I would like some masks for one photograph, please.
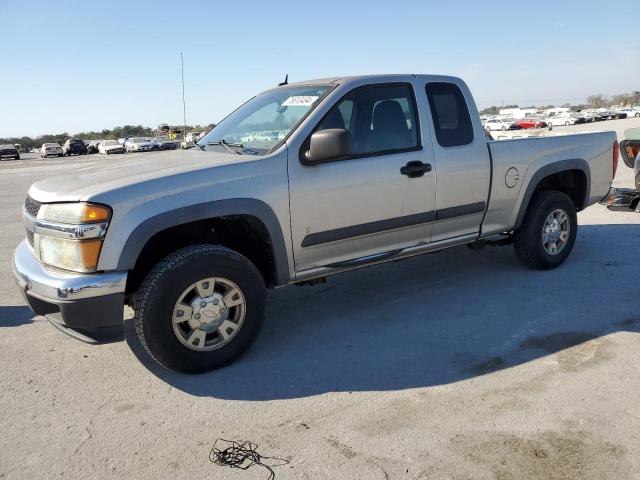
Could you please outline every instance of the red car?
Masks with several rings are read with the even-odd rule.
[[[547,127],[547,123],[541,119],[535,118],[525,118],[517,121],[516,124],[517,125],[524,129],[535,128],[542,128]]]

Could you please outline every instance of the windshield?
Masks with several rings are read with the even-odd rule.
[[[133,138],[129,140],[133,143],[142,143],[147,142],[147,139],[143,138]]]
[[[102,143],[106,146],[120,145],[117,141],[113,140],[109,140]]]
[[[327,86],[294,86],[292,87],[281,87],[264,92],[251,99],[223,120],[197,143],[203,147],[210,148],[212,143],[225,142],[238,149],[238,152],[257,155],[266,153],[283,141],[304,116],[315,107],[331,87]]]

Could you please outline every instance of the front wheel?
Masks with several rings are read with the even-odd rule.
[[[525,265],[533,269],[544,270],[556,268],[564,262],[570,253],[575,242],[577,231],[577,217],[576,208],[571,198],[562,192],[554,191],[537,191],[532,197],[522,224],[514,234],[514,247],[519,260]]]
[[[198,373],[212,370],[229,363],[246,351],[257,337],[263,322],[266,292],[264,282],[259,271],[246,257],[225,247],[214,245],[198,245],[184,248],[170,255],[156,265],[147,276],[139,289],[134,302],[134,323],[138,339],[147,351],[158,363],[171,370],[188,373]]]

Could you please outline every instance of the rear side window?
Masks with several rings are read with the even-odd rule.
[[[438,143],[443,147],[449,147],[460,146],[470,144],[473,140],[473,129],[470,116],[465,99],[459,87],[452,83],[440,82],[435,82],[426,84],[426,91],[435,128],[435,132]]]

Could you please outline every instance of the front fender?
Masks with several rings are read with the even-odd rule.
[[[196,204],[161,213],[151,217],[138,225],[128,237],[121,251],[117,264],[117,270],[129,270],[133,269],[142,250],[148,241],[156,234],[168,228],[196,221],[231,215],[250,215],[260,220],[264,225],[269,233],[274,255],[276,270],[277,284],[286,284],[289,280],[289,270],[286,247],[282,229],[274,212],[266,203],[260,200],[247,198],[219,200]]]

